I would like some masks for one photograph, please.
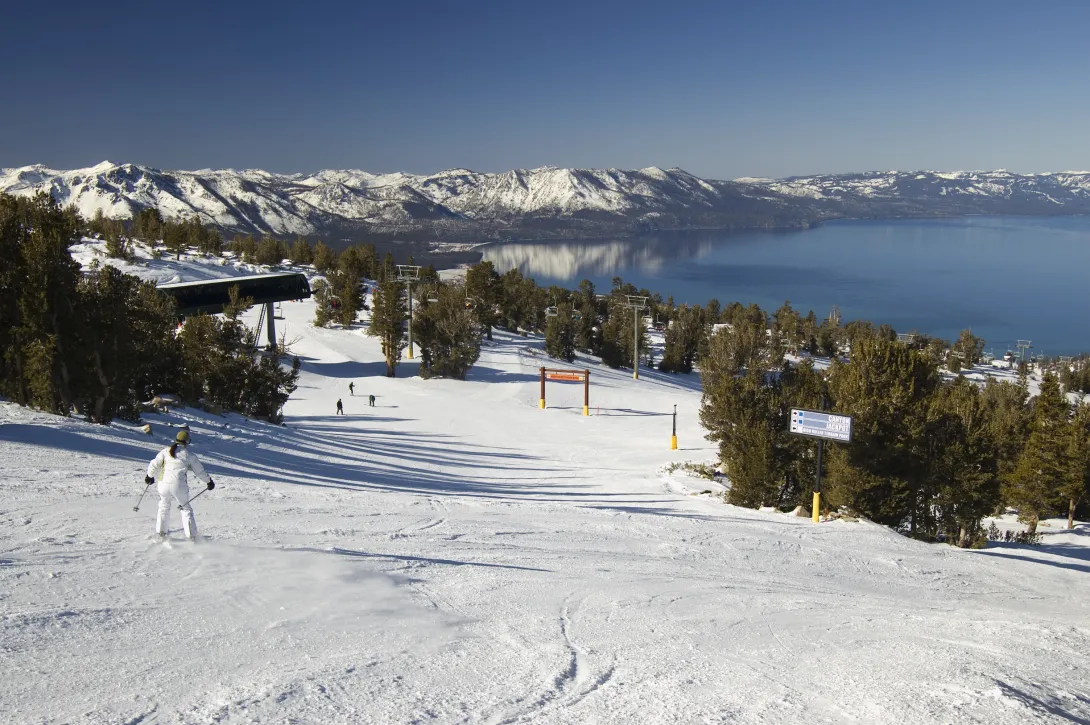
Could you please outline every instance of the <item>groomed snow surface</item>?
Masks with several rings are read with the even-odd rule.
[[[0,718],[13,723],[1014,723],[1090,721],[1090,525],[1068,532],[1051,520],[1040,548],[998,544],[977,552],[915,542],[869,522],[823,522],[732,507],[705,491],[719,486],[664,468],[673,462],[714,462],[715,453],[698,426],[699,384],[695,377],[611,371],[586,358],[575,365],[592,369],[591,417],[583,417],[581,384],[548,383],[548,409],[537,409],[541,340],[497,333],[466,382],[419,379],[415,362],[403,362],[397,379],[385,379],[378,342],[362,332],[311,328],[313,305],[284,302],[280,325],[304,360],[300,388],[286,407],[286,427],[186,409],[148,416],[153,435],[121,422],[105,428],[0,404]],[[168,544],[153,541],[155,495],[134,512],[146,464],[183,423],[192,429],[194,448],[219,485],[193,503],[204,541],[183,541],[176,510]],[[672,405],[678,408],[680,451],[668,450]],[[333,415],[337,398],[344,400],[346,416]]]

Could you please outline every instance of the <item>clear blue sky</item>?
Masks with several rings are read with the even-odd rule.
[[[986,169],[1003,167],[1022,172],[1090,168],[1090,1],[988,0],[686,2],[682,1],[328,2],[75,2],[9,3],[0,30],[0,168],[40,163],[59,168],[86,166],[105,159],[173,168],[260,168],[285,172],[338,168],[422,172],[462,166],[486,172],[545,165],[596,167],[678,166],[707,177],[768,176],[897,168]]]

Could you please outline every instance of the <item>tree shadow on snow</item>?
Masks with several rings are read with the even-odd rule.
[[[1051,698],[1050,702],[1028,693],[1000,680],[995,680],[996,685],[1004,695],[1021,703],[1029,709],[1042,715],[1049,714],[1070,722],[1077,723],[1081,725],[1090,725],[1090,719],[1083,718],[1070,712],[1064,705],[1068,704],[1057,698]],[[1090,701],[1077,695],[1073,695],[1075,699],[1083,705],[1090,705]]]
[[[346,361],[331,363],[315,361],[311,361],[304,359],[302,365],[302,369],[320,376],[347,379],[351,378],[358,379],[373,377],[386,377],[386,362],[368,362]]]
[[[360,412],[353,410],[346,410],[344,415],[335,414],[323,415],[300,415],[287,417],[285,422],[289,424],[305,421],[312,421],[333,422],[346,419],[365,419],[370,422],[381,423],[391,423],[406,422],[411,419],[374,415],[369,415],[365,412]],[[352,429],[332,427],[329,429],[344,432]],[[361,435],[370,431],[360,430]],[[311,425],[304,428],[310,429]],[[295,429],[300,430],[301,426]]]
[[[134,461],[149,461],[153,456],[162,443],[150,439],[147,447],[84,435],[67,430],[35,424],[7,424],[0,427],[0,440],[31,445]]]
[[[1014,547],[1003,546],[1001,547],[984,549],[976,552],[981,555],[997,557],[1005,559],[1013,559],[1067,569],[1084,573],[1090,573],[1090,565],[1086,565],[1055,561],[1051,561],[1047,559],[1020,555],[1000,550],[1000,548],[1009,549]],[[1048,550],[1055,547],[1045,547],[1032,547],[1046,553],[1053,554],[1057,552]],[[1080,555],[1074,557],[1083,560],[1090,560],[1086,555]],[[1019,549],[1032,550],[1027,547],[1018,546]],[[1055,554],[1059,556],[1070,556],[1073,554]]]
[[[729,519],[729,517],[716,516],[704,514],[689,513],[666,507],[637,505],[629,506],[612,504],[608,505],[584,505],[580,508],[608,511],[614,511],[622,513],[671,517],[672,518],[682,518],[703,521],[710,521],[721,522]],[[646,503],[655,503],[670,504],[676,502],[669,500],[654,500]]]
[[[409,562],[414,562],[455,566],[468,566],[538,572],[555,573],[551,570],[542,568],[514,565],[456,560],[393,554],[389,554],[366,552],[335,547],[331,549],[322,549],[306,547],[283,549],[288,551],[309,552],[331,554],[361,558],[386,559]]]
[[[600,413],[604,416],[617,417],[630,417],[634,416],[655,417],[670,416],[673,412],[648,411],[638,410],[627,408],[595,408],[594,409],[603,411]]]
[[[523,382],[535,382],[540,381],[540,373],[533,374],[520,372],[510,372],[496,368],[478,365],[474,365],[467,374],[466,381],[502,383]]]

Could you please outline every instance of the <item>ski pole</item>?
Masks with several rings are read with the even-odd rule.
[[[137,505],[133,507],[134,512],[138,511],[143,498],[149,488],[153,484],[149,483],[139,497]]]
[[[186,501],[186,502],[178,506],[179,510],[182,510],[186,506],[192,501],[210,489],[206,487]]]

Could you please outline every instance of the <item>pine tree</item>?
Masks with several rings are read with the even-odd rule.
[[[1024,383],[1020,385],[1009,381],[998,382],[991,378],[982,390],[982,398],[990,437],[993,443],[998,476],[1001,481],[1008,480],[1021,455],[1027,439],[1031,420],[1027,405],[1028,391]]]
[[[702,375],[714,378],[718,376],[736,376],[752,369],[763,375],[768,371],[782,368],[783,350],[778,341],[766,333],[764,313],[757,307],[740,314],[729,326],[719,328],[708,340],[705,356],[701,363]]]
[[[358,281],[371,278],[374,273],[375,257],[373,247],[367,246],[354,245],[347,248],[338,256],[337,263],[338,269]]]
[[[29,231],[25,221],[25,200],[18,200],[10,195],[0,194],[0,259],[5,260],[0,266],[0,395],[5,395],[22,404],[26,403],[18,340],[22,319],[20,301],[24,293],[26,274],[26,263],[22,253]]]
[[[1042,381],[1040,394],[1035,401],[1029,437],[1021,456],[1007,483],[1005,495],[1008,504],[1019,510],[1019,520],[1026,524],[1028,533],[1034,534],[1039,520],[1057,510],[1061,496],[1060,490],[1065,479],[1070,476],[1070,463],[1067,459],[1070,448],[1071,430],[1068,421],[1068,404],[1061,391],[1058,380],[1052,373],[1046,373]]]
[[[392,252],[387,251],[384,257],[382,265],[378,273],[378,277],[379,281],[385,281],[393,279],[396,277],[396,264]]]
[[[713,298],[705,304],[705,317],[713,324],[718,321],[722,313],[722,307],[720,302],[717,298]],[[675,307],[672,295],[668,300],[667,305],[671,310]]]
[[[333,311],[335,320],[345,328],[348,328],[355,323],[363,304],[362,282],[350,271],[337,270],[327,275],[330,291],[335,301]]]
[[[575,336],[576,330],[571,303],[564,302],[557,306],[557,314],[547,319],[545,336],[545,349],[548,356],[570,363],[575,360]]]
[[[474,312],[464,307],[465,291],[462,286],[437,283],[434,289],[435,301],[429,301],[426,295],[415,313],[414,326],[414,336],[419,347],[421,358],[421,377],[442,377],[464,379],[469,370],[479,357],[481,345],[481,331]]]
[[[927,357],[903,345],[876,337],[860,339],[853,349],[849,363],[834,362],[830,370],[830,391],[836,411],[853,416],[853,443],[849,446],[832,446],[829,451],[828,499],[831,506],[844,505],[880,523],[906,527],[915,536],[927,514],[927,505],[921,501],[927,483],[925,461],[925,429],[929,402],[939,383],[937,368]]]
[[[575,343],[577,349],[596,355],[600,355],[602,340],[600,324],[601,320],[599,304],[594,293],[593,285],[585,280],[580,286],[580,290],[573,300],[577,307],[573,313],[576,322]]]
[[[301,237],[297,237],[293,242],[290,253],[290,258],[293,263],[297,265],[308,265],[312,263],[314,255],[309,242]]]
[[[113,220],[106,220],[102,226],[104,233],[105,244],[107,255],[112,258],[125,260],[131,257],[127,242],[123,237],[124,229],[120,221]]]
[[[316,307],[316,316],[313,324],[318,327],[327,327],[334,318],[335,312],[333,305],[333,296],[327,281],[318,277],[313,283],[312,288],[312,292]]]
[[[144,282],[133,276],[123,274],[114,267],[105,266],[82,279],[79,286],[80,308],[84,315],[77,347],[84,358],[77,374],[80,404],[92,422],[107,423],[118,415],[134,421],[139,413],[139,403],[172,384],[177,370],[177,346],[174,335],[175,320],[173,300],[157,292],[153,284]]]
[[[705,310],[700,307],[692,307],[684,305],[676,311],[666,331],[663,358],[659,366],[661,370],[670,372],[691,373],[698,355],[706,347],[708,339],[708,327],[705,323]]]
[[[1075,510],[1090,491],[1090,404],[1084,404],[1078,406],[1072,421],[1067,456],[1069,466],[1060,488],[1059,494],[1067,504],[1068,514],[1067,529],[1074,528]]]
[[[789,351],[796,354],[802,348],[805,341],[803,337],[803,323],[797,311],[792,308],[789,301],[785,301],[783,305],[773,313],[773,333],[779,336],[784,347]]]
[[[631,367],[633,360],[632,350],[634,335],[643,332],[638,325],[634,333],[633,316],[637,313],[625,306],[622,296],[612,295],[608,302],[608,313],[601,325],[601,341],[599,353],[604,364],[612,368]]]
[[[314,247],[313,261],[316,271],[322,274],[327,274],[335,269],[337,260],[335,252],[319,240]]]
[[[287,253],[281,240],[270,237],[264,237],[258,245],[254,257],[257,264],[272,266],[280,265],[287,256]]]
[[[198,235],[197,248],[201,253],[216,256],[222,255],[223,249],[223,239],[220,233],[216,230],[210,227],[201,227]]]
[[[488,340],[492,341],[492,327],[497,324],[499,319],[498,310],[500,302],[501,292],[500,277],[496,272],[491,261],[482,261],[472,266],[467,270],[465,286],[466,294],[466,303],[474,313],[478,322],[482,327]]]
[[[731,483],[727,498],[729,503],[754,508],[778,503],[780,483],[782,475],[775,452],[775,429],[778,391],[768,384],[762,371],[751,370],[740,377],[717,377],[711,385],[706,384],[700,414],[701,422],[708,431],[708,438],[719,443],[720,457]]]
[[[518,268],[513,268],[499,278],[499,303],[501,318],[505,327],[512,332],[518,332],[520,328],[530,330],[534,328],[534,321],[539,310],[535,309],[538,305],[536,295],[537,287],[533,280],[525,278]]]
[[[809,508],[812,504],[816,467],[816,446],[812,440],[792,435],[788,431],[791,408],[824,410],[829,399],[828,383],[823,372],[816,370],[809,359],[796,364],[783,364],[779,374],[778,385],[779,404],[772,430],[776,433],[776,449],[783,477],[778,504],[783,508],[793,508],[799,505]]]
[[[30,404],[51,412],[68,415],[74,402],[73,369],[78,363],[78,349],[74,342],[80,326],[77,285],[80,277],[80,267],[71,257],[68,248],[80,232],[79,218],[61,209],[49,194],[41,193],[30,199],[0,198],[0,226],[5,254],[2,265],[3,295],[8,314],[0,320],[0,328],[8,327],[0,336],[7,339],[4,352],[4,392],[23,405]]]
[[[164,221],[158,209],[154,207],[146,207],[139,212],[134,219],[132,232],[133,236],[144,241],[150,246],[154,248],[162,238],[162,229]]]
[[[187,239],[186,246],[191,249],[196,249],[203,253],[204,241],[204,229],[197,215],[193,215],[188,221],[183,222]]]
[[[94,214],[88,225],[88,230],[93,234],[100,236],[105,236],[106,230],[107,220],[101,207],[96,209]]]
[[[964,329],[960,334],[958,339],[952,347],[952,352],[956,352],[961,365],[963,367],[969,368],[979,363],[985,346],[985,341],[981,338],[973,335],[970,329]]]
[[[180,260],[181,253],[187,249],[190,239],[188,225],[184,222],[180,223],[166,222],[163,229],[163,237],[164,245],[169,252],[175,254],[176,260]]]
[[[404,326],[407,319],[407,308],[404,296],[404,285],[391,278],[384,282],[380,282],[374,289],[372,317],[370,328],[370,335],[380,338],[383,352],[386,359],[387,377],[394,377],[401,357],[401,352],[407,345],[404,330]]]
[[[925,461],[928,474],[925,489],[930,495],[921,502],[930,529],[922,532],[917,526],[917,534],[925,533],[930,539],[943,534],[947,542],[964,548],[978,543],[984,538],[980,520],[994,510],[1001,499],[994,440],[991,433],[986,402],[978,386],[961,377],[940,387],[931,400],[926,428],[927,442]]]
[[[248,263],[252,263],[256,252],[257,244],[251,235],[236,235],[231,241],[229,248],[240,260]]]

